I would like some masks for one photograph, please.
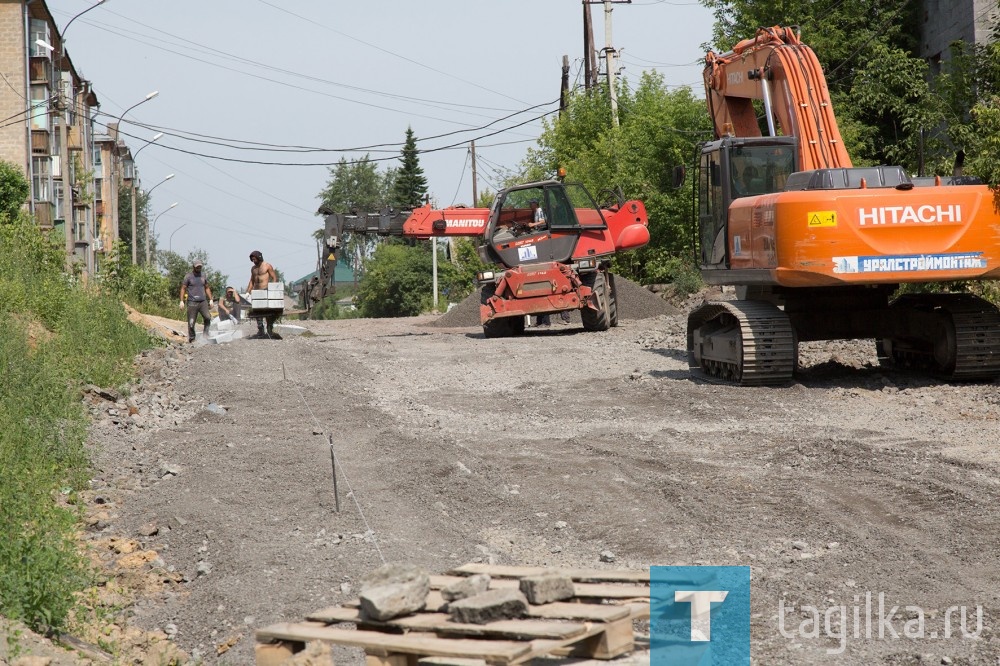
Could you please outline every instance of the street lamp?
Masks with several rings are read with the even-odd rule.
[[[181,225],[170,234],[168,241],[168,252],[172,252],[172,238],[174,234],[186,225],[186,223]]]
[[[108,0],[99,0],[95,4],[82,11],[71,18],[62,31],[62,37],[64,40],[65,35],[69,28],[72,23],[78,18],[84,14],[101,5],[105,3]]]
[[[135,173],[133,173],[132,204],[132,262],[134,266],[137,262],[137,234],[135,188]],[[116,126],[115,146],[117,147],[120,131],[120,126],[125,115],[134,108],[152,99],[158,95],[158,91],[152,91],[146,95],[143,99],[129,107],[118,117],[118,122]],[[113,179],[115,187],[117,191],[117,180]],[[114,159],[111,164],[114,165]],[[107,0],[100,0],[103,2]]]
[[[132,217],[131,221],[133,244],[133,265],[135,262],[135,239],[137,227],[137,204],[136,200],[138,175],[136,159],[141,150],[153,143],[163,136],[162,132],[155,134],[152,139],[142,146],[132,155],[133,167],[133,177],[131,180],[131,209]]]
[[[147,228],[144,241],[145,247],[145,255],[146,265],[149,266],[150,256],[150,229]],[[175,174],[170,174],[146,192],[147,200],[152,191],[164,183],[173,178]],[[135,202],[135,198],[133,198],[133,203]]]
[[[133,162],[137,156],[144,148],[157,141],[165,134],[161,132],[155,135],[141,147],[133,154]]]
[[[149,255],[149,249],[148,240],[150,235],[155,233],[155,224],[159,217],[168,212],[172,209],[178,205],[178,202],[173,203],[166,209],[160,213],[154,218],[153,222],[148,231],[146,241],[147,239],[146,252],[146,265],[148,266],[150,258]]]

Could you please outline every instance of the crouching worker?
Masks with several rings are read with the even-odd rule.
[[[213,300],[211,289],[203,272],[203,262],[195,261],[192,267],[192,272],[188,273],[183,280],[180,295],[180,307],[186,309],[188,328],[188,342],[193,342],[196,336],[195,331],[198,314],[201,314],[204,325],[204,335],[208,335],[211,318],[210,308]]]
[[[219,300],[218,307],[220,320],[230,319],[234,324],[239,324],[241,320],[242,307],[240,297],[233,286],[227,286],[224,298]]]

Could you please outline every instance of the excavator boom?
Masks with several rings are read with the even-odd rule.
[[[798,138],[798,166],[800,170],[853,166],[841,138],[820,63],[811,48],[801,42],[797,33],[789,27],[760,28],[754,38],[741,41],[727,54],[707,53],[704,74],[708,105],[717,138],[725,136],[749,137],[762,136],[752,100],[763,101],[769,134],[774,137],[778,133]]]

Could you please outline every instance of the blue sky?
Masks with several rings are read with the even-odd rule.
[[[213,267],[242,287],[249,277],[249,252],[257,248],[291,280],[315,270],[318,195],[329,178],[327,167],[233,162],[330,163],[370,155],[394,165],[408,125],[418,138],[451,135],[419,142],[420,149],[439,149],[420,156],[434,204],[472,203],[467,141],[476,139],[480,189],[494,189],[504,170],[513,171],[540,133],[539,116],[556,110],[563,54],[571,60],[571,84],[582,80],[582,7],[579,0],[452,0],[343,2],[336,0],[110,0],[75,20],[66,33],[66,48],[79,72],[92,81],[107,123],[155,89],[160,95],[130,111],[121,127],[134,153],[160,130],[167,133],[138,156],[140,174],[146,190],[175,174],[153,192],[151,209],[161,247],[185,254],[195,249],[205,250]],[[695,1],[638,0],[613,6],[613,45],[622,51],[623,76],[636,81],[644,69],[657,69],[669,85],[689,85],[700,95],[700,59],[711,32],[711,13]],[[61,30],[72,17],[93,4],[91,0],[47,0]],[[596,44],[605,42],[604,5],[592,5]],[[325,149],[311,152],[288,152],[288,146]],[[233,149],[235,143],[258,150]],[[370,146],[369,150],[333,152]]]

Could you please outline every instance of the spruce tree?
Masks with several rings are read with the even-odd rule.
[[[415,137],[412,128],[408,126],[405,142],[401,152],[401,166],[397,172],[394,193],[395,204],[404,209],[412,209],[422,205],[427,191],[427,181],[419,164],[418,154]]]

